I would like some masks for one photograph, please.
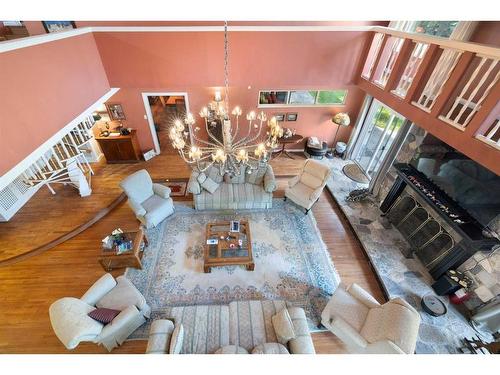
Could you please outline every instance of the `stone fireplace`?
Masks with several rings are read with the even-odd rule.
[[[416,153],[427,152],[440,152],[442,147],[438,145],[430,145],[425,143],[426,135],[424,131],[413,124],[396,158],[395,162],[382,182],[378,196],[381,210],[404,237],[410,246],[403,254],[407,257],[415,256],[427,269],[433,278],[437,279],[449,269],[458,267],[478,251],[490,251],[499,242],[494,233],[485,234],[483,225],[479,224],[471,215],[452,199],[424,174],[417,170],[409,163]]]

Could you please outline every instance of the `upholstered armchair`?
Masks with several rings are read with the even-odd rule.
[[[420,314],[405,301],[400,298],[393,299],[381,305],[367,292],[356,284],[352,284],[346,289],[339,285],[322,313],[322,324],[339,338],[346,346],[348,351],[352,353],[408,354],[414,354],[420,322]]]
[[[137,219],[147,228],[155,227],[167,217],[171,215],[174,211],[173,201],[170,197],[171,189],[165,186],[157,183],[153,183],[149,173],[144,169],[136,172],[124,179],[119,185],[124,191],[128,197],[128,203],[130,207],[135,214]]]
[[[125,276],[120,276],[115,280],[111,274],[107,273],[94,283],[81,298],[65,297],[53,302],[49,309],[50,320],[55,334],[67,349],[74,349],[81,341],[88,341],[103,345],[110,351],[124,342],[130,334],[143,324],[150,315],[151,310],[144,297]],[[105,325],[87,315],[98,307],[119,310],[121,311],[111,322]]]
[[[331,174],[329,166],[309,158],[305,163],[302,170],[299,175],[293,178],[288,182],[288,186],[285,191],[285,200],[288,198],[301,207],[305,208],[305,213],[307,214],[313,205],[318,199]]]

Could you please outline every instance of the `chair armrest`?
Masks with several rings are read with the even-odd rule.
[[[372,308],[379,307],[380,303],[372,296],[357,284],[353,283],[346,290],[346,291],[359,301],[365,305],[367,307],[371,309]]]
[[[368,342],[350,325],[346,321],[339,317],[335,316],[331,316],[328,321],[322,320],[322,324],[333,333],[342,341],[346,344],[350,352],[357,353],[363,353],[366,349]]]
[[[107,294],[118,284],[111,274],[106,273],[93,284],[81,298],[81,300],[85,302],[90,305],[95,306],[97,302],[101,299]]]
[[[412,353],[406,353],[400,348],[391,341],[389,340],[381,340],[368,345],[366,351],[367,353],[378,354],[414,354]]]
[[[157,195],[165,199],[167,199],[169,198],[171,193],[171,189],[168,187],[158,183],[153,183],[153,192]]]
[[[136,306],[133,305],[128,307],[124,310],[119,313],[109,324],[105,325],[101,332],[99,336],[99,341],[106,341],[106,339],[112,336],[120,336],[125,333],[127,337],[134,331],[129,332],[131,325],[135,323],[139,319],[145,320],[141,313],[139,311]]]
[[[188,192],[192,193],[194,195],[199,195],[201,192],[201,186],[198,181],[197,178],[199,174],[198,172],[193,171],[188,182],[187,188]]]
[[[300,179],[300,175],[299,175],[297,176],[296,176],[289,180],[288,183],[289,187],[292,187],[298,183]]]
[[[275,177],[271,166],[269,164],[268,166],[263,180],[264,184],[264,189],[266,192],[271,193],[277,190],[277,186]]]
[[[128,204],[137,217],[143,217],[145,216],[147,212],[146,211],[140,203],[134,200],[130,199],[128,199]]]

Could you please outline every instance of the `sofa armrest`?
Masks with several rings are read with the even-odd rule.
[[[367,307],[371,309],[372,308],[379,307],[380,303],[372,296],[362,288],[358,285],[356,283],[352,283],[346,290],[346,291],[359,301],[365,305]]]
[[[169,352],[169,348],[171,336],[174,330],[174,325],[172,321],[167,319],[161,319],[159,320],[155,320],[151,325],[146,352],[146,354],[166,354]]]
[[[305,313],[303,309],[298,307],[289,307],[288,310],[293,325],[294,331],[296,336],[287,343],[292,354],[316,354],[313,342],[309,329]]]
[[[341,318],[337,316],[331,316],[328,321],[322,320],[322,324],[340,339],[348,348],[350,352],[357,353],[363,353],[366,349],[368,342],[350,325],[346,321]]]
[[[81,300],[85,302],[90,305],[95,306],[97,302],[101,299],[107,294],[118,284],[111,274],[106,273],[93,284],[81,298]]]
[[[158,183],[153,183],[153,192],[157,195],[165,199],[167,199],[169,198],[171,193],[171,189],[168,187]]]
[[[201,186],[198,181],[197,178],[199,174],[198,172],[193,171],[191,174],[187,187],[188,192],[192,193],[193,195],[197,195],[201,194]]]
[[[294,177],[288,181],[288,185],[290,188],[294,186],[298,183],[300,179],[300,175]]]
[[[147,212],[146,211],[140,203],[134,200],[130,199],[128,199],[127,203],[137,217],[143,217],[145,216]]]
[[[272,166],[268,165],[263,181],[264,185],[264,190],[269,193],[271,193],[277,190],[277,186],[275,177],[273,171]]]

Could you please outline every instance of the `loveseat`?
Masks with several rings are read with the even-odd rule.
[[[188,185],[188,191],[193,194],[195,209],[201,210],[214,209],[239,209],[272,208],[272,194],[277,188],[276,182],[271,165],[266,165],[250,172],[249,174],[246,166],[241,166],[239,175],[232,177],[228,175],[222,176],[217,167],[211,166],[203,172],[193,170]]]
[[[233,349],[232,353],[251,352],[256,348],[262,353],[263,344],[268,343],[267,347],[278,347],[279,341],[291,354],[314,354],[315,350],[309,330],[304,310],[298,307],[287,306],[285,301],[254,300],[250,301],[234,301],[226,305],[206,305],[171,307],[162,313],[163,318],[152,322],[146,354],[164,354],[169,353],[170,342],[174,326],[183,325],[182,347],[180,353],[185,354],[199,354],[228,353],[228,349]],[[287,309],[293,326],[294,338],[284,342],[277,335],[271,318],[284,309]]]

